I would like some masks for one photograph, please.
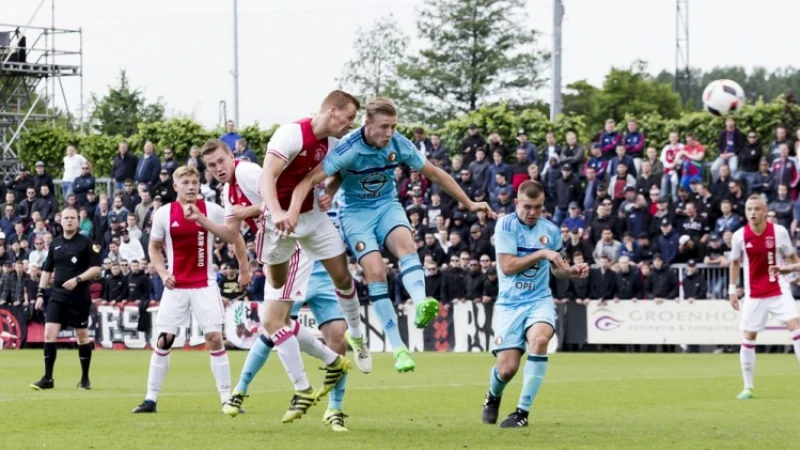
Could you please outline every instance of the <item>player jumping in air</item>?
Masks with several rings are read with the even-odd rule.
[[[518,189],[515,213],[505,216],[497,222],[495,229],[495,247],[498,264],[499,293],[494,311],[493,326],[497,336],[496,347],[492,350],[498,362],[490,370],[490,385],[483,408],[483,423],[495,425],[504,389],[518,371],[521,358],[527,349],[528,354],[524,369],[524,381],[517,408],[500,424],[501,428],[527,427],[530,408],[546,373],[548,361],[547,350],[548,344],[554,333],[556,313],[550,286],[550,272],[558,279],[587,277],[590,269],[585,263],[569,266],[562,257],[562,239],[559,228],[548,220],[541,218],[545,197],[542,185],[534,181],[525,181]]]
[[[133,413],[155,413],[157,409],[156,403],[170,364],[170,349],[180,328],[188,325],[190,316],[194,315],[203,331],[206,344],[209,350],[212,370],[222,403],[230,397],[230,368],[228,356],[223,344],[222,329],[224,321],[224,311],[213,267],[212,251],[215,234],[226,242],[236,244],[238,254],[245,254],[243,239],[238,232],[232,232],[224,226],[224,211],[220,206],[198,199],[200,188],[200,174],[196,169],[184,166],[177,169],[173,175],[177,201],[161,206],[154,213],[149,249],[149,256],[165,286],[156,320],[156,327],[159,333],[150,364],[147,393],[144,402],[134,409]],[[247,267],[247,259],[239,261],[240,267]],[[249,282],[249,275],[240,281]],[[162,252],[166,251],[166,265]]]
[[[494,216],[488,204],[472,202],[449,174],[429,163],[412,142],[396,131],[398,112],[391,99],[377,97],[367,102],[365,126],[345,136],[320,164],[300,182],[294,192],[289,213],[275,220],[275,227],[288,233],[303,227],[302,210],[303,200],[317,184],[338,173],[343,193],[343,202],[340,212],[340,223],[346,242],[364,270],[373,306],[383,325],[394,352],[396,370],[403,372],[414,370],[415,365],[399,333],[397,316],[388,292],[387,269],[380,252],[383,245],[398,258],[403,284],[416,306],[415,325],[420,328],[427,326],[438,315],[439,303],[435,298],[426,298],[425,277],[404,208],[397,199],[393,170],[404,163],[417,170],[430,181],[439,185],[450,195],[473,212],[482,211]],[[339,184],[338,180],[328,184],[329,196]],[[342,270],[346,268],[346,262],[341,260]]]
[[[258,231],[256,220],[261,213],[262,200],[257,188],[261,167],[247,161],[235,161],[232,153],[224,142],[210,139],[202,148],[202,158],[207,168],[218,181],[226,184],[222,192],[225,196],[226,224],[230,229],[239,230],[243,221],[254,233]],[[344,337],[347,327],[337,301],[332,283],[321,264],[312,262],[298,246],[292,257],[298,266],[287,282],[295,286],[288,298],[299,301],[296,308],[307,299],[321,330],[327,346],[338,354],[345,355],[347,347]],[[234,417],[238,414],[252,380],[265,363],[274,345],[268,336],[261,335],[250,349],[237,385],[231,396],[222,408],[225,413]],[[324,360],[331,361],[331,353],[311,332],[295,321],[292,326],[302,351]],[[343,376],[336,382],[329,400],[329,408],[324,417],[335,431],[345,431],[341,409],[341,399],[344,394],[347,377]],[[265,285],[265,298],[284,298],[282,290]],[[326,284],[321,281],[321,274],[325,274]],[[313,278],[309,291],[309,276]]]
[[[326,97],[315,117],[301,120],[279,127],[269,141],[260,181],[258,185],[265,207],[263,225],[258,235],[259,260],[267,266],[265,328],[295,388],[295,395],[282,421],[290,422],[300,417],[322,396],[326,395],[351,367],[349,360],[331,351],[322,356],[327,366],[325,382],[318,392],[314,390],[308,380],[300,354],[301,346],[309,345],[300,335],[295,336],[290,312],[299,287],[300,270],[299,245],[311,261],[320,261],[330,275],[335,286],[337,299],[348,325],[346,338],[356,353],[356,363],[363,372],[371,371],[372,362],[361,329],[360,308],[351,276],[348,270],[344,246],[335,227],[325,212],[313,208],[314,196],[309,192],[301,201],[299,224],[292,234],[285,234],[274,225],[283,221],[297,183],[319,163],[340,138],[351,128],[360,105],[357,99],[343,91],[335,90]],[[305,276],[306,280],[311,266],[307,263]]]
[[[740,361],[744,384],[744,388],[737,398],[742,400],[754,398],[754,370],[756,358],[755,346],[758,332],[764,330],[769,314],[785,324],[790,333],[796,358],[800,361],[800,319],[789,284],[782,274],[800,270],[800,262],[788,233],[784,226],[766,222],[767,207],[763,199],[758,195],[751,195],[746,202],[744,211],[749,224],[733,233],[730,257],[730,270],[729,301],[734,309],[741,312],[741,328],[743,332],[743,339],[740,349]],[[741,302],[736,294],[736,287],[742,265],[744,276],[744,297]],[[792,264],[783,265],[787,261]]]

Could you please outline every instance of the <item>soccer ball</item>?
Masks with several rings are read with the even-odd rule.
[[[705,110],[716,116],[727,116],[732,115],[741,110],[745,103],[745,98],[743,89],[737,82],[725,79],[712,81],[705,89],[702,97]]]

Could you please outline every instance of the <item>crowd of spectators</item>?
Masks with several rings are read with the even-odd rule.
[[[650,142],[634,120],[628,121],[625,132],[618,132],[615,121],[608,120],[603,131],[584,144],[570,131],[560,143],[552,133],[534,137],[520,129],[515,142],[504,142],[496,131],[485,137],[474,123],[458,148],[448,149],[439,137],[416,128],[413,141],[432,163],[447,171],[473,200],[489,202],[500,217],[513,212],[516,190],[524,180],[535,179],[546,188],[545,216],[560,227],[568,261],[589,263],[594,266],[588,279],[552,282],[557,303],[634,299],[675,300],[681,296],[685,299],[723,298],[728,285],[723,281],[709,284],[697,266],[726,268],[732,233],[745,224],[744,201],[753,192],[764,196],[768,203],[768,220],[787,226],[794,240],[800,237],[797,156],[800,137],[793,143],[784,127],[778,127],[768,141],[752,131],[740,131],[730,118],[715,143],[699,143],[693,134],[670,133],[668,143]],[[103,277],[92,284],[92,296],[96,304],[145,306],[159,300],[165,287],[146,257],[153,211],[176,198],[170,176],[181,163],[195,167],[203,174],[201,193],[207,201],[221,203],[220,187],[205,170],[197,147],[193,147],[187,161],[176,161],[170,148],[156,149],[152,142],[145,143],[139,156],[121,141],[112,168],[110,190],[97,183],[92,165],[73,145],[65,150],[63,178],[56,183],[40,160],[32,173],[22,166],[17,177],[0,187],[0,265],[0,305],[32,306],[41,267],[54,237],[61,233],[59,210],[66,205],[76,206],[80,215],[80,232],[92,238],[103,256]],[[493,247],[494,221],[482,212],[474,214],[412,168],[398,166],[395,171],[398,200],[405,206],[426,274],[427,294],[439,299],[445,306],[468,300],[491,304],[499,292]],[[212,253],[224,301],[241,299],[263,301],[264,271],[255,260],[254,234],[242,225],[250,261],[248,267],[238,267],[232,246],[217,240]],[[230,121],[222,139],[239,158],[261,163]],[[392,256],[387,252],[384,257],[390,269],[390,292],[396,304],[408,301]],[[368,302],[368,294],[359,265],[351,260],[360,300]],[[249,270],[253,282],[242,290],[236,281],[239,270]],[[715,145],[720,157],[707,162],[706,145]],[[680,277],[673,265],[686,264]],[[56,199],[56,185],[60,183],[61,199]]]

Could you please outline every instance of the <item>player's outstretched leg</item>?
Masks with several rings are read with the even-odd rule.
[[[293,321],[291,326],[299,344],[300,350],[322,361],[326,364],[326,372],[325,379],[322,386],[317,393],[318,398],[323,397],[329,393],[339,381],[343,377],[346,375],[350,368],[350,361],[343,356],[335,352],[316,338],[310,330],[305,327],[301,326],[299,322]]]
[[[348,432],[344,420],[346,416],[343,412],[342,405],[344,397],[348,375],[345,373],[336,383],[330,392],[328,403],[328,407],[323,416],[323,422],[330,426],[332,431],[337,432]],[[326,343],[329,347],[340,355],[345,356],[347,349],[347,343],[343,337],[348,327],[340,320],[333,320],[323,324],[321,330]]]
[[[503,380],[500,375],[497,365],[494,365],[490,371],[490,382],[489,389],[486,395],[483,410],[482,419],[484,424],[496,424],[498,417],[503,392],[508,382]]]
[[[393,350],[395,361],[395,367],[397,371],[402,373],[415,370],[415,363],[411,358],[408,350],[400,335],[397,315],[394,307],[388,295],[388,282],[370,282],[368,286],[373,309],[382,323],[385,334],[391,345]]]
[[[157,340],[157,344],[152,353],[150,363],[146,396],[144,401],[140,405],[133,409],[132,413],[153,413],[157,412],[157,403],[159,394],[165,378],[169,370],[170,362],[170,349],[174,341],[174,335],[162,332]]]
[[[500,424],[500,428],[519,428],[528,426],[528,418],[531,406],[537,394],[547,370],[548,363],[547,348],[549,342],[553,335],[554,310],[550,304],[542,303],[533,306],[525,322],[534,324],[527,329],[525,334],[529,351],[524,368],[524,381],[517,408]],[[543,322],[540,315],[540,310],[546,310],[551,322]]]
[[[754,395],[754,371],[756,359],[756,354],[755,350],[757,341],[744,338],[740,347],[740,363],[744,384],[744,388],[737,398],[741,400],[752,399]]]
[[[78,349],[78,354],[82,372],[81,380],[79,382],[77,386],[80,390],[91,390],[91,385],[89,377],[89,372],[93,350],[93,343],[89,341],[88,329],[77,329],[76,332],[79,344]]]
[[[233,417],[237,416],[240,410],[243,402],[246,397],[249,386],[255,376],[265,364],[274,345],[265,335],[261,334],[249,351],[240,376],[238,383],[230,397],[223,406],[223,412]]]
[[[410,296],[416,308],[415,325],[418,328],[424,328],[436,318],[439,312],[439,303],[437,299],[430,297],[426,297],[425,280],[425,274],[418,255],[415,251],[399,258],[399,263],[403,285]]]

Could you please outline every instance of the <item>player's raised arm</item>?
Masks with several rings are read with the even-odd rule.
[[[486,211],[489,217],[495,219],[497,215],[486,202],[473,202],[466,193],[462,190],[453,177],[443,170],[426,161],[424,165],[420,168],[420,173],[432,182],[442,187],[444,191],[459,202],[464,204],[471,212]]]

